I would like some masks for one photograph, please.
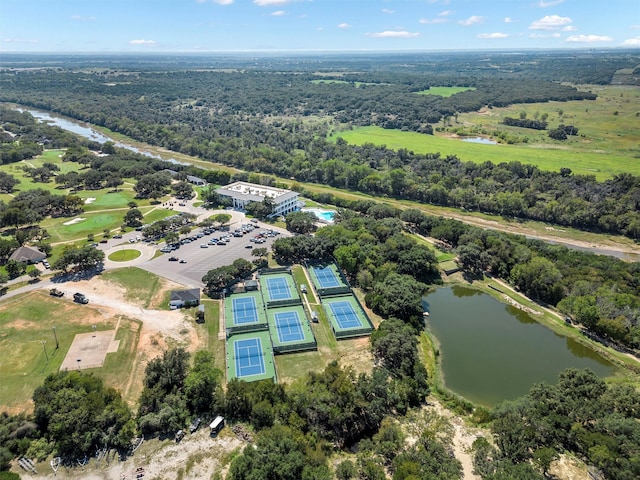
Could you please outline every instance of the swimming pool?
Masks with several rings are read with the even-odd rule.
[[[336,212],[332,210],[325,210],[317,208],[303,208],[302,211],[308,212],[312,212],[318,219],[327,223],[334,223],[334,217]]]

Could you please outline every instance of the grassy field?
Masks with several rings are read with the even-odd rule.
[[[438,153],[442,156],[455,155],[463,161],[471,161],[478,164],[487,161],[495,163],[518,161],[524,164],[533,164],[544,170],[559,171],[561,167],[570,168],[574,173],[593,175],[600,180],[611,178],[614,174],[628,173],[640,176],[640,158],[636,159],[618,154],[591,151],[578,153],[563,145],[536,146],[532,145],[490,145],[464,142],[456,138],[384,129],[380,127],[369,126],[355,128],[349,131],[337,132],[332,138],[342,138],[352,144],[361,145],[367,143],[386,146],[395,150],[403,148],[420,154]]]
[[[120,262],[129,261],[139,257],[142,253],[138,250],[126,249],[125,250],[121,250],[114,252],[110,255],[109,255],[108,259],[115,262]]]
[[[139,268],[130,267],[112,270],[104,273],[101,276],[103,280],[117,284],[125,290],[125,299],[129,302],[147,308],[157,308],[157,305],[152,305],[153,300],[161,289],[163,282],[162,278]]]
[[[527,136],[530,144],[550,143],[547,132],[506,126],[501,123],[505,116],[517,118],[524,114],[529,119],[539,119],[545,114],[550,128],[554,128],[561,123],[576,126],[579,130],[578,135],[560,143],[553,143],[580,153],[598,152],[626,156],[637,161],[640,155],[640,87],[624,86],[601,86],[589,85],[580,87],[581,90],[588,90],[599,95],[595,101],[579,101],[521,104],[503,108],[494,108],[476,112],[461,114],[449,130],[453,130],[459,127],[474,129],[471,133],[476,134],[483,131],[492,136],[496,129],[517,136]]]
[[[431,87],[427,90],[420,91],[415,93],[426,95],[434,95],[444,97],[449,97],[455,94],[470,90],[477,90],[473,87],[452,87],[438,86],[436,87]]]
[[[115,328],[118,318],[105,318],[90,306],[75,304],[67,300],[51,297],[42,292],[33,292],[4,301],[0,306],[0,399],[1,408],[12,412],[23,411],[30,402],[34,389],[41,384],[47,375],[57,372],[76,334],[92,332],[92,325],[96,325],[98,331],[111,330]],[[133,359],[139,331],[139,323],[120,317],[120,327],[115,337],[121,341],[118,353],[108,354],[103,368],[89,370],[115,387],[123,387],[127,373]],[[56,349],[55,335],[60,347]]]

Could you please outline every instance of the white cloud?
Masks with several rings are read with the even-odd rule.
[[[560,33],[555,32],[555,33],[546,34],[534,33],[530,34],[529,37],[532,38],[559,38],[561,37]]]
[[[576,36],[571,36],[566,39],[566,42],[579,43],[605,42],[608,42],[613,40],[610,36],[590,35],[574,35]]]
[[[382,31],[384,32],[367,33],[366,35],[373,38],[410,38],[417,37],[421,34],[417,33],[412,33],[405,31]]]
[[[630,27],[634,30],[636,30],[640,29],[640,24],[635,24],[637,25],[632,25],[632,27]]]
[[[452,10],[446,10],[441,12],[437,15],[440,17],[444,17],[452,15],[454,13],[456,13]]]
[[[447,21],[448,20],[444,18],[428,19],[424,18],[419,20],[419,23],[424,24],[435,24],[446,23]]]
[[[279,6],[284,5],[288,3],[292,0],[253,0],[253,3],[258,6],[268,7],[271,6]]]
[[[511,23],[514,21],[509,17],[505,17],[504,19],[504,23]]]
[[[152,46],[156,46],[157,42],[153,40],[134,39],[136,40],[134,40],[129,41],[130,46],[131,45],[137,45]]]
[[[92,16],[86,16],[74,15],[70,17],[72,20],[81,21],[94,21],[96,17]]]
[[[477,38],[482,39],[498,39],[507,38],[509,35],[505,33],[495,32],[493,33],[487,33],[479,34],[478,33]]]
[[[272,16],[282,16],[286,14],[286,12],[282,10],[278,10],[280,11],[275,11],[270,14]]]
[[[458,23],[464,26],[470,26],[475,24],[479,24],[483,22],[485,17],[481,16],[477,16],[475,15],[468,18],[469,19],[459,21]]]
[[[338,28],[345,29],[352,27],[351,26],[351,25],[347,23],[342,23],[338,25]]]
[[[531,23],[528,29],[537,30],[553,30],[557,29],[561,27],[565,27],[573,22],[570,17],[561,17],[557,15],[549,15],[542,18]]]
[[[623,40],[622,45],[629,46],[640,46],[640,36],[635,37]]]
[[[544,8],[556,5],[563,3],[564,0],[553,0],[547,1],[541,0],[538,2],[538,6],[542,8]]]
[[[382,13],[388,14],[392,14],[396,12],[393,10],[384,8],[384,9],[380,10],[382,11]]]

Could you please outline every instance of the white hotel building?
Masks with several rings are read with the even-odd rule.
[[[239,181],[217,189],[216,193],[222,197],[230,198],[234,209],[245,209],[246,205],[252,202],[262,202],[266,196],[274,200],[274,213],[270,216],[276,216],[285,215],[289,213],[300,209],[303,205],[299,198],[299,194],[294,191],[245,182]]]

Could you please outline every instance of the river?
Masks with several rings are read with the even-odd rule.
[[[598,353],[570,338],[559,335],[537,322],[528,314],[516,308],[502,303],[491,296],[477,290],[459,286],[438,289],[426,297],[430,314],[427,320],[428,329],[438,341],[442,371],[446,387],[474,403],[491,407],[504,400],[516,398],[527,393],[532,385],[539,382],[555,383],[560,372],[569,367],[589,368],[602,377],[613,375],[617,368]]]

